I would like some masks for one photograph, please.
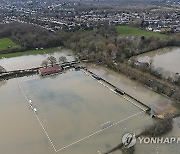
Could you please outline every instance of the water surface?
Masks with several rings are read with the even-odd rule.
[[[0,82],[0,131],[1,138],[0,143],[0,153],[7,154],[54,154],[56,153],[53,149],[27,102],[18,85],[20,82],[27,96],[32,99],[35,106],[38,110],[38,115],[53,141],[57,149],[61,148],[61,147],[88,135],[95,131],[99,130],[101,124],[109,120],[116,122],[136,113],[140,111],[127,101],[119,97],[82,72],[69,71],[65,74],[62,74],[46,78],[41,78],[37,76],[27,77],[9,80]],[[132,132],[139,133],[147,126],[153,123],[153,119],[145,114],[140,114],[132,118],[94,136],[76,144],[64,150],[57,153],[63,154],[98,154],[97,151],[103,152],[108,150],[120,143],[122,135],[127,132]],[[159,113],[169,112],[170,113],[174,112],[176,109],[173,101],[158,94],[146,88],[142,85],[129,79],[125,76],[116,73],[102,67],[92,65],[88,65],[89,69],[143,102],[148,105],[154,110]],[[158,148],[159,153],[170,153],[175,154],[180,151],[180,147],[175,144],[171,145],[158,145],[159,149]],[[156,153],[156,145],[148,145],[142,146],[138,144],[136,148],[136,153]],[[175,122],[173,130],[167,136],[179,136],[179,126]],[[121,153],[120,150],[114,153]]]
[[[153,61],[153,66],[156,68],[160,67],[167,71],[174,73],[180,73],[180,47],[166,47],[168,48],[164,48],[153,51],[146,53],[140,55],[136,57],[138,61],[143,62],[148,62]]]
[[[52,56],[54,56],[57,60],[58,62],[59,57],[64,56],[66,57],[68,61],[70,61],[74,60],[74,57],[73,57],[71,52],[69,51],[64,50],[62,51],[47,54],[31,55],[27,55],[18,57],[8,58],[0,59],[0,65],[4,67],[7,71],[23,69],[31,68],[40,66],[42,62],[42,61],[47,59],[47,57]]]

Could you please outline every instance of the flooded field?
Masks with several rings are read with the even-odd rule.
[[[62,51],[47,54],[31,55],[27,55],[18,57],[8,58],[0,59],[0,65],[2,66],[8,71],[21,69],[25,69],[30,68],[37,67],[41,65],[42,61],[47,59],[47,57],[52,56],[56,57],[58,61],[59,57],[64,56],[66,57],[68,61],[70,61],[74,60],[74,57],[73,57],[71,52],[69,51],[64,50]]]
[[[86,65],[88,69],[97,74],[106,80],[110,82],[118,87],[122,89],[126,92],[132,96],[133,96],[144,103],[149,106],[156,112],[160,114],[162,114],[165,112],[172,113],[176,111],[178,107],[178,109],[180,109],[180,105],[179,105],[173,101],[163,96],[156,93],[140,84],[127,78],[127,77],[121,74],[115,73],[115,72],[110,70],[103,67],[98,66],[94,65],[88,65],[90,64]]]
[[[128,118],[134,115],[142,114],[142,111],[108,89],[104,87],[95,80],[94,80],[82,72],[81,71],[75,72],[76,71],[71,71],[64,74],[60,75],[54,78],[48,78],[32,80],[27,81],[20,84],[27,95],[28,99],[31,99],[38,110],[38,115],[42,121],[43,124],[47,130],[54,141],[55,149],[60,149],[87,136],[92,134],[101,130],[101,125],[106,122],[110,121],[116,123],[120,121]],[[136,119],[136,117],[133,118]]]
[[[153,51],[146,53],[140,55],[136,57],[137,60],[141,62],[150,62],[151,59],[153,62],[153,66],[155,66],[155,68],[161,67],[162,68],[166,71],[168,71],[174,73],[180,73],[180,55],[180,47],[171,47],[167,48],[164,48]]]
[[[39,77],[33,80],[34,77],[9,80],[1,86],[0,91],[1,96],[0,111],[1,130],[0,134],[2,139],[0,142],[0,151],[4,154],[25,154],[32,153],[37,154],[42,153],[46,154],[55,153],[49,141],[25,98],[18,85],[19,82],[28,98],[32,99],[34,105],[38,110],[37,114],[47,132],[54,144],[57,150],[62,148],[67,145],[79,140],[100,130],[102,124],[110,120],[114,123],[119,122],[119,124],[115,125],[73,145],[66,149],[59,151],[59,153],[66,154],[74,153],[75,154],[84,153],[88,154],[97,153],[98,150],[105,151],[108,149],[121,142],[121,136],[128,131],[140,131],[143,127],[152,123],[152,119],[134,106],[120,97],[116,95],[82,72],[77,72],[71,71],[64,74],[42,79]],[[28,80],[24,82],[20,82],[26,80],[27,78]],[[8,94],[12,94],[10,98]]]
[[[7,154],[61,154],[98,154],[98,151],[104,152],[112,148],[122,142],[121,139],[125,133],[130,132],[139,133],[147,126],[153,124],[153,119],[149,116],[121,97],[117,95],[85,74],[81,71],[68,71],[67,73],[49,77],[43,78],[36,76],[13,79],[6,81],[0,81],[0,123],[0,134],[1,138],[0,143],[0,153]],[[154,110],[159,113],[167,112],[171,113],[177,110],[177,104],[171,100],[160,95],[129,79],[125,76],[116,73],[102,67],[88,64],[87,68],[136,98],[148,105]],[[180,151],[180,147],[176,144],[166,145],[145,145],[137,144],[135,153],[139,154],[144,153],[170,153],[175,154]],[[30,107],[28,101],[30,98],[33,102],[33,106],[37,108],[37,115],[56,149],[56,152],[53,148],[42,127],[34,113]],[[180,126],[178,122],[175,122],[173,129],[167,136],[179,136],[180,132]],[[112,121],[115,125],[107,129],[102,130],[101,125],[108,121]],[[122,151],[117,151],[112,154],[118,154]],[[27,63],[27,67],[31,66],[31,63]],[[17,60],[15,57],[14,64],[16,64]],[[20,87],[22,87],[24,94],[23,93]]]
[[[180,110],[180,105],[169,99],[154,92],[150,90],[138,83],[127,78],[126,76],[122,75],[110,70],[103,67],[98,66],[91,64],[87,64],[89,65],[85,65],[88,69],[105,79],[115,85],[122,89],[129,94],[133,96],[139,100],[143,102],[149,106],[156,112],[160,114],[166,113],[165,112],[170,114],[177,111],[178,110]],[[151,154],[151,153],[168,154],[170,153],[175,154],[179,153],[180,150],[180,146],[177,144],[143,144],[136,143],[135,153],[140,154],[146,153]],[[171,137],[176,136],[174,137],[179,137],[180,131],[180,118],[177,118],[177,120],[174,120],[173,128],[172,131],[165,135],[163,136],[166,137]],[[114,154],[118,154],[122,152],[118,151],[113,153]]]

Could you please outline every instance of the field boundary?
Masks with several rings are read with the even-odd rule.
[[[37,120],[46,136],[50,143],[53,149],[56,153],[66,149],[76,144],[92,137],[99,134],[108,129],[119,124],[135,117],[136,116],[141,114],[145,112],[146,111],[141,111],[132,115],[117,122],[103,129],[101,129],[97,131],[74,142],[63,147],[59,149],[57,149],[54,143],[53,142],[53,141],[49,135],[47,130],[46,129],[43,125],[39,117],[38,116],[37,112],[33,110],[34,108],[32,103],[29,102],[32,101],[26,94],[22,86],[21,87],[21,83],[33,80],[36,80],[40,78],[32,78],[34,79],[30,79],[19,82],[18,83],[19,88],[26,100],[32,109],[33,112]],[[114,93],[113,89],[112,90]]]
[[[93,74],[97,76],[97,75],[89,71],[82,69],[80,70],[83,72],[94,80],[95,80],[102,85],[107,88],[114,93],[118,95],[135,106],[146,113],[151,114],[149,113],[151,110],[151,108],[145,104],[141,102],[135,98],[125,92],[124,91],[124,95],[122,95],[116,92],[115,90],[116,88],[117,90],[117,87],[107,81],[102,78],[98,79],[100,80],[95,79],[92,75]],[[136,101],[138,104],[135,103],[129,99],[124,96],[127,96],[132,99]],[[108,85],[105,85],[107,84],[102,83],[101,80],[104,82],[106,82]],[[108,86],[109,85],[111,86],[114,88],[114,89],[113,89]],[[143,106],[144,108],[140,107]],[[147,109],[144,109],[145,107]]]

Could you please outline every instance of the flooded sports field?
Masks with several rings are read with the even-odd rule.
[[[37,114],[45,128],[47,128],[47,131],[53,142],[56,150],[61,149],[77,141],[87,137],[92,134],[93,134],[102,130],[101,125],[109,121],[115,124],[122,120],[125,122],[132,118],[136,119],[136,115],[143,114],[141,110],[134,106],[130,103],[103,86],[85,74],[81,71],[68,71],[67,73],[52,77],[41,79],[37,79],[25,81],[20,83],[23,90],[27,98],[33,101],[34,106],[36,107],[38,111]]]
[[[103,86],[85,74],[81,71],[68,71],[66,73],[51,77],[43,78],[37,76],[25,78],[14,79],[3,82],[1,82],[0,92],[1,96],[0,109],[1,132],[0,133],[2,140],[0,140],[0,149],[3,154],[25,154],[32,153],[37,154],[41,153],[48,154],[54,153],[71,154],[69,153],[77,154],[84,153],[88,154],[97,153],[97,151],[102,151],[104,152],[121,142],[122,135],[128,131],[138,132],[146,126],[152,123],[151,117],[147,115],[139,109],[130,103]],[[108,121],[111,121],[113,125],[108,128],[102,129],[100,126]],[[32,110],[27,100],[31,99],[33,105],[37,110],[36,115]]]
[[[155,120],[131,103],[98,82],[97,80],[93,79],[82,71],[69,70],[65,73],[44,78],[37,75],[4,81],[0,81],[0,134],[1,138],[0,143],[0,153],[5,154],[78,154],[99,154],[98,151],[105,152],[122,142],[122,137],[126,132],[140,133],[146,127],[152,124]],[[90,64],[85,65],[91,71],[118,87],[122,89],[127,93],[149,106],[155,111],[161,114],[165,112],[172,113],[179,109],[177,103],[148,89],[142,85],[129,79],[121,74],[118,74],[106,68]],[[176,144],[166,145],[157,145],[153,144],[143,145],[137,143],[135,153],[172,153],[176,154],[180,149]],[[173,130],[166,136],[179,136],[180,128],[178,120],[174,125]],[[104,129],[100,126],[110,121],[112,124]],[[37,109],[36,114],[29,105],[29,100],[32,100],[33,108]],[[31,67],[30,61],[27,61],[27,67]],[[113,154],[121,153],[121,151],[117,151]],[[18,62],[15,57],[14,63]],[[25,61],[29,57],[24,57]]]

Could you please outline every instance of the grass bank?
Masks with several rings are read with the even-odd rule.
[[[0,54],[0,59],[3,58],[9,58],[21,56],[28,55],[32,55],[43,54],[50,53],[62,50],[57,47],[53,47],[55,48],[50,48],[39,50],[28,50],[19,52],[15,52],[3,54]]]
[[[134,36],[138,36],[153,37],[163,38],[167,37],[167,35],[153,32],[144,30],[137,28],[129,26],[125,25],[127,26],[117,26],[116,29],[118,34],[121,35],[127,36],[129,35]]]
[[[11,40],[12,39],[7,38],[3,38],[1,39],[0,40],[0,50],[6,50],[10,48],[17,48],[20,46],[18,45]]]

